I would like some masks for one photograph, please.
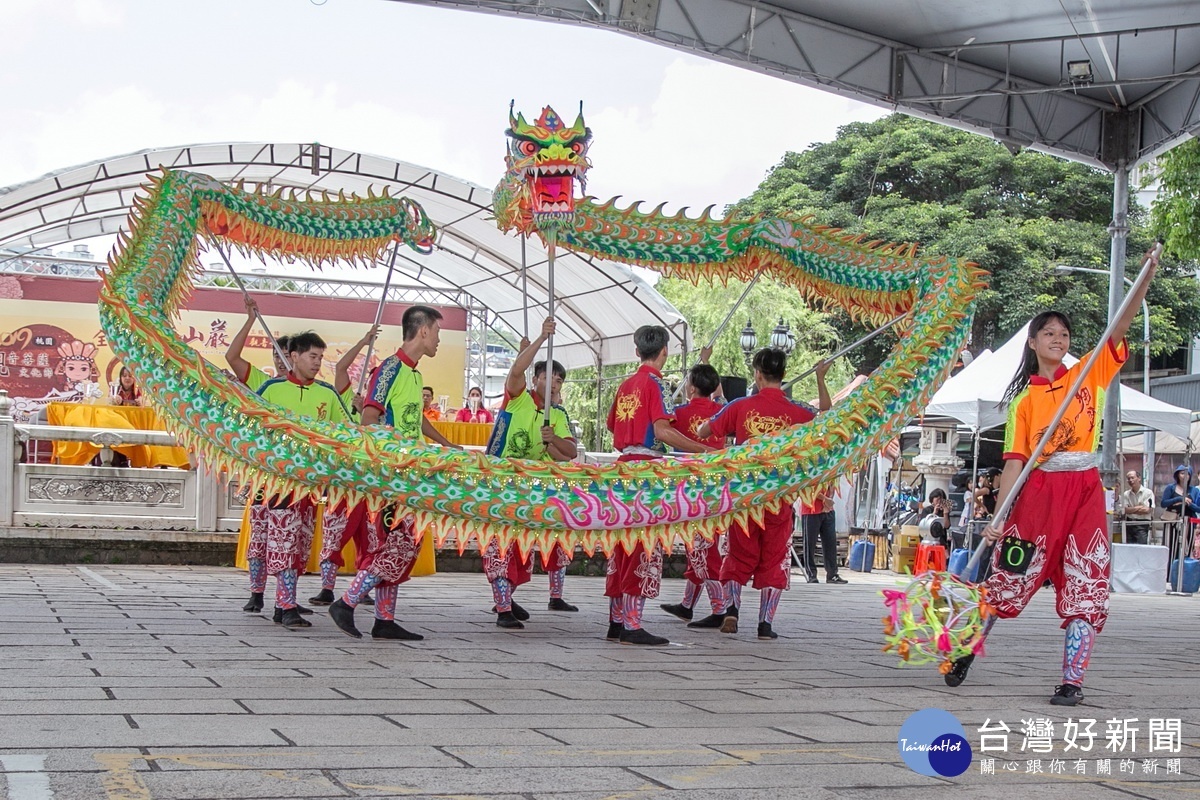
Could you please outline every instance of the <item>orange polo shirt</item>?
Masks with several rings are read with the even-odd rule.
[[[1110,340],[1105,344],[1092,370],[1074,397],[1039,461],[1043,462],[1052,454],[1063,452],[1095,452],[1099,446],[1103,408],[1108,387],[1128,357],[1128,347],[1125,341],[1115,343]],[[1028,385],[1009,406],[1003,458],[1027,461],[1065,396],[1090,356],[1086,355],[1069,369],[1061,365],[1052,381],[1038,375],[1030,376]]]

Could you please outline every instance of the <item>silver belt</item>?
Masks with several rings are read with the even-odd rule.
[[[1098,462],[1096,453],[1084,452],[1059,452],[1053,454],[1036,468],[1048,472],[1080,472],[1089,470],[1097,467]]]

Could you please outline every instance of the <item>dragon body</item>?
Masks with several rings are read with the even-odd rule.
[[[713,455],[606,466],[493,458],[401,439],[391,430],[297,419],[260,398],[202,359],[175,334],[172,319],[189,292],[201,241],[229,241],[245,251],[313,262],[377,259],[392,240],[426,251],[435,232],[419,206],[394,198],[297,198],[249,193],[194,174],[167,170],[153,180],[112,256],[101,294],[101,320],[113,348],[133,370],[151,403],[182,441],[200,453],[209,468],[224,470],[267,492],[365,501],[375,510],[394,505],[415,516],[419,529],[443,539],[455,530],[461,547],[473,536],[483,547],[491,538],[545,551],[558,540],[604,551],[718,532],[814,491],[833,476],[856,467],[915,414],[949,371],[967,334],[972,300],[982,286],[982,273],[967,263],[944,258],[918,258],[914,246],[868,243],[796,219],[670,215],[575,198],[574,185],[586,178],[589,133],[581,118],[568,127],[548,108],[533,125],[510,115],[508,170],[493,199],[500,228],[548,239],[571,249],[698,280],[747,279],[759,271],[813,298],[875,323],[909,312],[908,328],[886,362],[842,403],[809,425],[764,437]]]

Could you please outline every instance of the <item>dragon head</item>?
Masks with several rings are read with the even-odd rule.
[[[531,227],[542,232],[573,227],[575,200],[575,180],[583,187],[590,164],[586,156],[592,134],[583,121],[582,110],[569,128],[550,106],[545,107],[537,120],[531,124],[519,113],[514,117],[510,106],[509,146],[506,161],[509,192],[505,195],[516,208],[510,208],[511,218],[524,233]]]

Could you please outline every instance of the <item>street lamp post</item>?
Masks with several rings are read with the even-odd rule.
[[[1143,312],[1143,393],[1150,397],[1150,317],[1148,304],[1144,298],[1141,303]],[[1153,484],[1153,470],[1155,435],[1154,431],[1149,431],[1144,434],[1144,461],[1143,468],[1144,476],[1143,481],[1149,485]],[[1057,265],[1054,269],[1054,274],[1059,275],[1075,272],[1109,275],[1109,270],[1077,267],[1065,265]],[[1129,277],[1122,277],[1127,287],[1132,288],[1133,282]]]
[[[742,330],[739,343],[744,356],[745,361],[748,371],[752,362],[752,359],[757,347],[757,336],[749,319],[744,329]]]

